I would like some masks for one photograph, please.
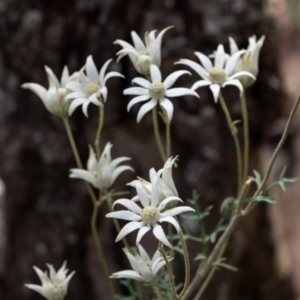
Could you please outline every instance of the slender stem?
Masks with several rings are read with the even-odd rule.
[[[245,95],[245,91],[244,90],[241,96],[241,107],[243,122],[243,128],[244,148],[244,162],[243,160],[244,166],[242,180],[242,182],[245,182],[247,178],[248,174],[249,164],[249,125],[248,116],[246,99]]]
[[[158,121],[157,114],[157,106],[155,106],[152,110],[152,114],[153,122],[154,132],[156,141],[160,155],[164,163],[166,160],[166,156],[163,147],[159,131]]]
[[[279,153],[288,135],[291,124],[298,107],[300,102],[300,96],[299,96],[292,109],[285,127],[284,131],[280,140],[272,156],[268,166],[266,172],[260,185],[256,191],[253,197],[255,197],[260,194],[263,189],[264,189],[266,184],[268,180],[274,164]],[[248,205],[243,212],[244,215],[247,215],[248,213],[255,205],[254,203],[249,203]]]
[[[213,265],[214,262],[218,259],[219,255],[225,251],[228,240],[231,234],[235,228],[242,216],[241,209],[243,201],[252,182],[251,179],[245,183],[239,196],[237,200],[238,206],[237,204],[237,209],[233,215],[231,219],[229,224],[218,241],[210,255],[207,260],[203,267],[202,263],[199,267],[191,284],[188,288],[186,293],[182,299],[186,300],[190,298],[188,298],[201,282],[205,277],[208,273]],[[205,283],[208,284],[209,282]]]
[[[171,132],[170,127],[171,123],[172,122],[168,121],[166,123],[166,158],[168,159],[171,155]]]
[[[241,188],[242,182],[242,158],[240,145],[239,140],[237,134],[237,129],[233,122],[227,106],[225,101],[221,93],[221,91],[219,97],[219,98],[222,109],[225,115],[226,120],[232,136],[234,141],[236,151],[237,159],[237,163],[238,183],[238,193],[236,194],[239,194]]]
[[[68,138],[70,143],[73,154],[78,168],[83,169],[82,163],[79,155],[75,141],[71,130],[68,118],[64,118],[63,120]],[[96,195],[95,195],[94,191],[91,186],[88,182],[84,181],[84,183],[89,195],[92,200],[92,201],[94,205],[97,201]]]
[[[107,201],[109,208],[109,209],[112,213],[113,210],[112,205],[112,198],[111,198],[109,193],[107,191],[106,193]],[[117,232],[119,233],[121,229],[118,219],[114,218],[113,217],[113,222]],[[125,236],[122,240],[122,242],[124,246],[125,247],[129,248],[130,247],[128,242]]]
[[[170,263],[168,259],[161,243],[160,241],[158,248],[164,259],[166,263],[168,273],[170,281],[172,291],[173,299],[177,299],[178,296],[176,292],[176,289],[173,276],[172,269]]]
[[[104,122],[104,106],[100,104],[99,109],[99,122],[97,130],[94,145],[95,143],[95,147],[98,160],[100,157],[100,144],[101,134]]]
[[[96,221],[97,223],[97,218],[100,206],[100,202],[98,199],[97,201],[93,206],[93,212],[91,222],[91,228],[93,236],[94,241],[96,246],[98,257],[102,266],[104,273],[105,280],[109,291],[110,299],[114,299],[114,290],[113,285],[109,277],[109,271],[106,262],[103,250],[101,246],[99,235],[97,228]]]
[[[188,287],[190,280],[190,266],[188,252],[184,237],[182,230],[180,230],[179,235],[183,250],[185,267],[185,280],[183,288],[180,294],[179,293],[179,298],[184,295]]]
[[[163,300],[162,296],[159,290],[156,286],[153,286],[153,289],[155,293],[157,300]]]

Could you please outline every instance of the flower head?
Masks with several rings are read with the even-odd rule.
[[[185,95],[191,95],[199,97],[197,93],[187,88],[170,88],[175,82],[178,78],[184,74],[191,74],[186,71],[176,71],[171,74],[162,82],[162,78],[160,70],[157,66],[152,64],[150,67],[150,72],[151,82],[143,78],[139,77],[133,79],[132,82],[137,84],[142,87],[134,87],[128,88],[123,91],[124,95],[137,95],[128,104],[127,108],[128,112],[132,106],[140,102],[146,101],[150,99],[150,101],[143,105],[139,111],[137,118],[137,122],[139,122],[147,112],[151,110],[159,103],[169,123],[171,121],[173,114],[173,105],[171,101],[166,97],[177,97]]]
[[[78,106],[82,105],[82,109],[85,115],[88,116],[87,111],[88,105],[92,103],[98,106],[103,105],[102,101],[105,103],[107,99],[107,93],[108,93],[106,85],[105,85],[107,80],[112,77],[124,77],[123,75],[117,72],[110,72],[105,75],[106,70],[108,66],[112,59],[108,60],[103,66],[99,72],[98,72],[92,57],[91,55],[87,57],[86,64],[86,72],[83,70],[80,71],[79,80],[78,82],[71,82],[67,84],[67,88],[72,91],[65,99],[74,99],[70,106],[69,111],[70,116]]]
[[[93,147],[89,146],[89,158],[87,164],[87,170],[77,169],[71,169],[70,178],[78,178],[86,181],[90,183],[95,187],[99,189],[110,188],[115,181],[118,176],[123,172],[127,170],[133,171],[133,168],[129,166],[117,166],[122,162],[131,159],[128,157],[121,157],[111,160],[111,149],[113,145],[109,141],[105,147],[101,155],[99,160],[97,160]]]
[[[43,272],[37,267],[33,267],[39,278],[42,284],[41,286],[33,284],[26,284],[25,286],[37,292],[41,295],[48,300],[62,300],[66,297],[69,282],[73,275],[74,275],[75,271],[74,271],[67,276],[68,269],[66,269],[66,262],[64,262],[61,268],[56,272],[52,265],[47,264],[49,271],[49,277],[47,271]]]
[[[256,37],[255,35],[251,37],[249,39],[249,43],[246,51],[240,58],[235,68],[236,73],[237,72],[242,71],[247,71],[251,73],[255,78],[258,74],[258,70],[259,54],[264,42],[266,36],[262,36],[257,42]],[[238,78],[240,82],[241,80],[242,85],[246,88],[252,85],[254,81],[252,77],[246,76],[241,76]],[[230,49],[231,55],[233,55],[240,50],[238,48],[233,38],[229,38],[230,45]]]
[[[36,83],[26,83],[22,85],[22,88],[28,89],[35,93],[43,102],[47,110],[53,114],[58,116],[64,118],[68,117],[68,111],[71,101],[66,101],[66,96],[69,92],[66,87],[67,83],[77,80],[79,76],[78,72],[73,73],[70,77],[69,74],[68,68],[69,67],[65,66],[62,73],[61,81],[59,81],[53,72],[49,67],[45,66],[46,73],[48,78],[49,86],[48,91],[42,86]]]
[[[155,35],[156,30],[151,31],[150,33],[146,32],[145,35],[145,44],[134,30],[131,34],[134,46],[122,40],[116,40],[114,44],[118,44],[124,48],[117,53],[118,57],[118,61],[127,54],[132,62],[136,70],[143,75],[148,76],[150,72],[150,64],[154,64],[160,68],[161,62],[161,44],[164,33],[168,30],[174,26],[171,26],[166,28],[159,33],[157,37]]]
[[[152,231],[156,238],[167,246],[172,247],[167,239],[160,223],[164,222],[168,222],[173,225],[178,232],[181,230],[179,225],[174,217],[182,212],[193,211],[195,210],[186,206],[182,206],[169,209],[167,205],[171,202],[183,202],[180,198],[176,196],[165,197],[162,201],[160,201],[158,187],[158,176],[156,175],[151,178],[151,194],[139,180],[134,183],[136,189],[138,198],[142,206],[142,208],[133,201],[128,199],[120,199],[114,202],[114,206],[119,203],[128,209],[109,213],[105,217],[112,218],[116,218],[131,221],[123,227],[116,238],[116,242],[120,240],[125,236],[134,230],[139,229],[136,240],[137,245],[144,235],[153,228]]]
[[[133,270],[126,270],[118,272],[112,274],[111,278],[127,278],[136,280],[148,283],[154,281],[157,273],[166,263],[163,258],[159,251],[157,250],[154,255],[151,259],[143,247],[139,244],[137,244],[139,252],[134,255],[130,253],[128,249],[124,248],[123,250],[128,259]],[[168,259],[171,260],[171,258]]]
[[[217,103],[221,87],[224,87],[228,85],[234,85],[239,89],[241,94],[243,91],[243,87],[239,80],[235,79],[240,76],[249,76],[255,80],[255,77],[250,73],[246,71],[241,71],[234,74],[234,70],[239,59],[242,54],[246,52],[245,50],[238,51],[233,55],[226,61],[226,56],[223,45],[219,45],[216,52],[213,65],[210,59],[204,54],[199,52],[195,52],[195,54],[201,62],[203,66],[188,59],[182,59],[176,64],[184,64],[190,67],[200,75],[204,79],[194,83],[191,89],[195,90],[200,87],[205,86],[209,86],[213,94],[215,102]]]

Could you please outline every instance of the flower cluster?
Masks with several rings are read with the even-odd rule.
[[[123,250],[133,270],[126,270],[117,272],[112,274],[111,278],[127,278],[148,283],[153,282],[158,272],[166,263],[163,258],[159,251],[157,250],[151,259],[143,247],[139,243],[138,247],[139,253],[132,255],[128,249],[124,248]],[[168,258],[169,262],[171,259],[169,256]]]
[[[41,286],[33,284],[25,284],[26,287],[31,289],[42,295],[45,299],[50,300],[63,300],[67,294],[67,291],[69,282],[75,273],[75,270],[67,276],[68,270],[66,267],[66,262],[64,262],[61,268],[56,272],[52,265],[47,264],[49,271],[49,277],[47,271],[44,272],[35,266],[33,267],[39,278],[42,284]]]
[[[166,222],[172,224],[178,232],[181,230],[177,220],[173,217],[183,212],[194,211],[191,207],[182,206],[171,208],[167,206],[170,202],[183,202],[178,196],[170,195],[174,189],[175,186],[172,177],[168,175],[161,177],[164,171],[170,171],[169,167],[166,167],[156,173],[154,169],[150,171],[150,183],[142,179],[129,183],[136,188],[137,196],[132,199],[120,199],[114,202],[114,206],[120,204],[129,210],[116,211],[107,214],[106,217],[111,218],[116,218],[131,221],[123,227],[116,238],[116,242],[120,240],[125,236],[135,230],[139,229],[136,240],[136,244],[139,244],[143,236],[152,228],[152,232],[156,238],[168,247],[172,248],[172,246],[168,240],[160,223]],[[142,207],[135,203],[136,201],[140,202]],[[169,166],[170,162],[175,160],[170,159],[167,165]],[[164,192],[171,196],[165,196]]]
[[[129,166],[117,166],[122,162],[132,159],[128,157],[121,157],[111,160],[111,149],[113,145],[109,141],[105,147],[98,161],[93,149],[90,145],[89,148],[89,158],[87,162],[87,170],[79,169],[78,168],[69,170],[71,171],[70,178],[78,178],[86,181],[92,184],[96,188],[100,190],[110,188],[113,184],[118,176],[123,172],[127,170],[133,171],[133,168]]]

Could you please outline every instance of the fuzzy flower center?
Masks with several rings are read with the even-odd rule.
[[[88,97],[97,92],[101,87],[99,83],[95,82],[91,82],[87,83],[87,84],[84,89],[85,92]]]
[[[159,99],[163,98],[164,95],[166,90],[164,84],[161,82],[154,82],[150,84],[149,91],[150,96],[155,99]]]
[[[155,225],[158,221],[160,217],[160,213],[157,207],[152,206],[148,206],[143,209],[141,213],[141,217],[143,222],[148,225]]]
[[[146,49],[142,49],[137,52],[141,55],[149,55],[149,51],[145,48]]]
[[[226,81],[227,77],[227,76],[223,68],[217,67],[213,67],[210,71],[209,76],[209,80],[213,83],[218,84],[222,84]]]

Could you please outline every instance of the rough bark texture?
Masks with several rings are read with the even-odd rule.
[[[101,66],[107,59],[114,56],[120,47],[112,44],[117,38],[131,42],[130,31],[134,30],[142,35],[145,31],[155,29],[160,30],[170,25],[176,27],[167,33],[163,41],[162,70],[164,77],[177,68],[172,64],[180,58],[187,57],[195,61],[194,50],[210,54],[219,43],[227,44],[227,36],[233,36],[239,45],[246,46],[248,36],[267,34],[267,39],[261,54],[261,70],[257,83],[248,92],[248,103],[250,114],[251,145],[254,154],[251,158],[253,167],[258,168],[257,151],[265,137],[271,122],[279,116],[282,95],[276,62],[276,33],[271,19],[263,13],[263,1],[258,0],[202,1],[192,0],[138,1],[134,0],[70,1],[26,1],[8,0],[0,3],[0,26],[1,48],[0,52],[1,108],[1,173],[6,189],[4,206],[5,226],[5,246],[0,261],[0,299],[41,299],[38,295],[21,285],[38,281],[31,266],[36,265],[44,270],[46,261],[58,268],[64,259],[68,259],[68,268],[77,271],[70,285],[68,298],[73,300],[86,299],[105,299],[106,288],[101,273],[90,232],[91,203],[81,182],[68,179],[69,169],[75,166],[61,120],[49,114],[34,94],[20,89],[20,85],[25,82],[36,82],[46,86],[46,78],[43,66],[48,64],[58,75],[66,63],[72,72],[81,68],[88,54],[92,54],[97,65]],[[221,110],[213,101],[209,89],[200,89],[200,100],[190,97],[174,100],[175,112],[172,128],[173,154],[180,157],[179,167],[174,171],[179,193],[184,200],[191,195],[191,190],[196,189],[200,196],[201,207],[213,204],[215,208],[207,226],[213,229],[219,216],[218,207],[222,199],[235,194],[236,184],[236,167],[234,147]],[[234,275],[224,270],[214,281],[206,293],[206,299],[293,299],[288,281],[282,280],[277,276],[273,262],[273,247],[271,231],[265,213],[265,209],[262,205],[243,225],[244,229],[236,231],[227,256],[242,270]],[[118,64],[113,63],[112,67],[125,75],[126,79],[110,79],[109,84],[109,95],[105,110],[106,116],[103,143],[109,139],[114,145],[113,156],[130,156],[137,175],[147,178],[150,167],[160,168],[162,164],[158,155],[152,132],[151,114],[147,115],[140,124],[136,124],[136,106],[127,115],[126,108],[129,99],[122,96],[122,89],[129,86],[132,79],[136,74],[127,57]],[[84,161],[87,157],[87,143],[93,143],[98,117],[98,110],[94,107],[89,110],[90,117],[86,120],[79,108],[71,119],[73,130]],[[112,272],[124,268],[126,263],[121,252],[114,244],[115,233],[111,223],[103,217],[106,212],[102,211],[99,218],[99,229]],[[237,92],[228,88],[224,94],[235,120],[241,118]],[[136,176],[126,173],[118,181],[116,186],[120,189]],[[189,87],[198,77],[184,77],[178,82]]]

